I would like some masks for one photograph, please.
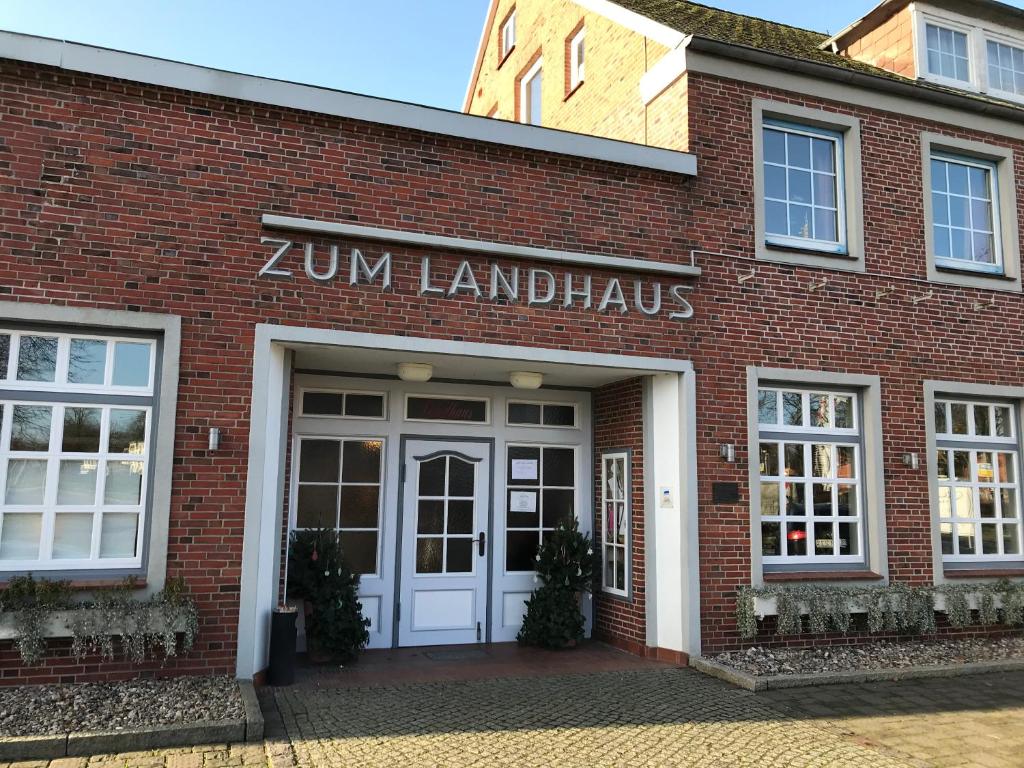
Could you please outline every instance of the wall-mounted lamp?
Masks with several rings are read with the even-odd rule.
[[[734,444],[720,444],[719,450],[720,458],[729,463],[735,463],[736,459],[736,450]]]
[[[917,453],[905,453],[902,457],[902,461],[904,465],[913,470],[917,470],[919,467],[919,459]]]
[[[208,443],[208,452],[214,452],[219,450],[221,438],[221,429],[214,427],[209,428]]]
[[[510,375],[510,383],[514,388],[521,389],[535,390],[541,387],[543,380],[543,374],[532,372],[512,372]]]
[[[432,377],[433,373],[433,368],[432,364],[422,363],[403,362],[398,365],[398,375],[401,380],[409,382],[422,383],[429,381]]]

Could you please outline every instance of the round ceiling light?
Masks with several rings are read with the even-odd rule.
[[[421,383],[429,381],[432,377],[433,373],[433,368],[432,364],[422,363],[403,362],[398,365],[398,376],[402,381]]]
[[[519,389],[535,390],[541,387],[543,380],[543,374],[534,372],[512,372],[510,375],[510,382],[513,387]]]

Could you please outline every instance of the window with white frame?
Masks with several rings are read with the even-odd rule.
[[[601,474],[602,586],[605,591],[624,596],[628,594],[630,571],[630,521],[631,517],[630,490],[630,458],[627,451],[603,452]]]
[[[1010,403],[936,398],[934,405],[939,526],[942,555],[946,561],[1021,560],[1021,546],[1019,456],[1016,429],[1016,407]]]
[[[520,122],[538,126],[542,124],[542,63],[539,59],[527,72],[520,81]]]
[[[384,393],[376,392],[352,391],[320,389],[303,389],[301,396],[301,415],[306,416],[319,416],[352,419],[386,419],[386,397]]]
[[[563,403],[510,400],[507,404],[507,425],[512,426],[535,426],[569,428],[577,428],[577,405],[570,403]]]
[[[581,28],[572,38],[569,45],[570,65],[570,76],[569,91],[571,92],[581,85],[585,78],[585,29]]]
[[[510,54],[516,43],[516,12],[514,8],[508,15],[501,27],[501,41],[500,56],[502,60]]]
[[[970,83],[969,36],[967,32],[933,23],[925,23],[925,48],[928,75],[962,83]]]
[[[846,253],[846,220],[844,207],[843,152],[843,136],[840,132],[775,120],[765,119],[763,127],[763,161],[765,220],[765,235],[768,243],[776,246],[803,248],[840,253]]]
[[[344,438],[300,438],[298,445],[298,470],[294,525],[295,529],[331,529],[338,532],[342,551],[353,572],[365,575],[377,573],[383,464],[383,440],[368,438]]]
[[[932,225],[934,257],[936,265],[978,271],[1001,272],[1003,268],[1001,255],[997,168],[995,162],[933,151],[930,160],[931,167]]]
[[[986,47],[988,63],[988,84],[990,90],[1000,91],[1017,96],[1024,96],[1024,48],[989,39],[986,43]]]
[[[141,567],[152,437],[155,358],[155,340],[29,330],[0,330],[0,571],[64,571],[86,569],[132,569]]]
[[[542,543],[559,525],[568,523],[576,516],[576,449],[572,447],[518,444],[508,446],[506,480],[506,572],[526,572],[535,570],[535,558]]]
[[[761,386],[758,391],[760,504],[762,560],[765,565],[832,563],[860,563],[866,561],[863,548],[865,519],[859,398],[852,392]]]

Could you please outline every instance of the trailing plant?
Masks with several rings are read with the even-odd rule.
[[[369,640],[369,620],[363,617],[361,604],[358,599],[359,576],[352,573],[345,559],[338,535],[332,528],[313,531],[294,531],[291,536],[289,551],[288,596],[308,601],[311,608],[308,627],[309,637],[322,649],[343,663],[353,662]]]
[[[976,586],[949,584],[937,586],[910,586],[902,583],[865,587],[789,585],[770,585],[760,588],[742,586],[736,591],[736,627],[741,637],[751,639],[758,635],[756,598],[774,599],[776,604],[776,634],[794,635],[806,632],[817,634],[831,631],[846,634],[854,624],[854,613],[864,613],[868,633],[933,634],[936,630],[936,598],[942,596],[949,625],[958,628],[970,626],[1024,625],[1024,585],[1004,580],[995,583]],[[972,599],[977,609],[972,611]]]
[[[593,587],[595,559],[591,536],[581,533],[575,518],[568,524],[562,524],[541,544],[536,556],[536,579],[542,585],[534,591],[527,602],[523,624],[517,638],[520,644],[552,648],[565,648],[574,646],[583,638],[585,621],[580,609],[580,596],[585,593],[589,595]]]
[[[182,578],[169,578],[164,589],[145,600],[134,599],[137,583],[132,577],[117,586],[92,590],[92,599],[73,600],[69,583],[62,581],[38,580],[29,575],[14,578],[0,594],[0,609],[11,615],[16,634],[15,644],[25,665],[39,664],[46,651],[45,625],[58,612],[69,612],[66,626],[72,637],[71,652],[78,660],[93,653],[108,661],[116,658],[118,648],[126,660],[134,664],[153,658],[166,659],[191,650],[198,632],[198,612]]]

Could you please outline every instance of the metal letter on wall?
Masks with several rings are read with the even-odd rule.
[[[361,277],[365,277],[366,284],[372,284],[378,275],[382,274],[382,289],[390,289],[392,277],[391,262],[391,253],[386,251],[371,269],[361,252],[357,249],[353,248],[351,252],[350,279],[350,285],[358,285],[361,281]]]

